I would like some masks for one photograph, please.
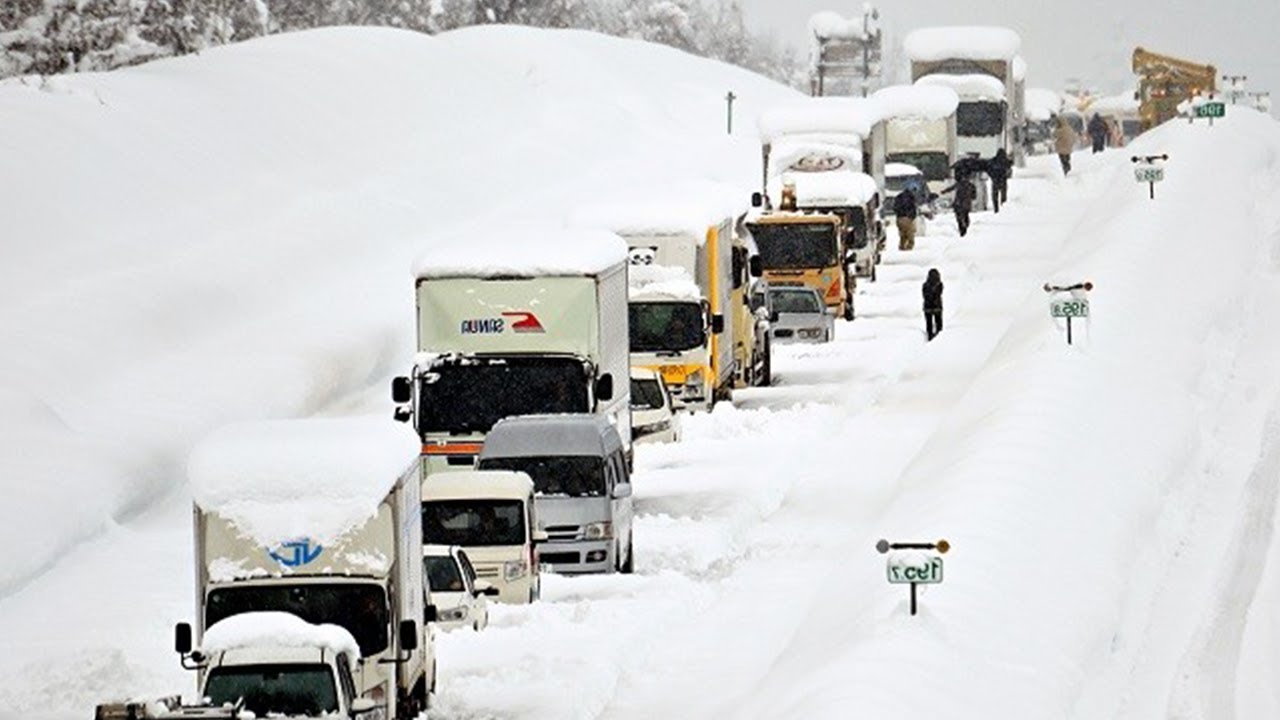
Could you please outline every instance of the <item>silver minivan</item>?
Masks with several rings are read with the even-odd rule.
[[[588,414],[512,416],[496,423],[486,439],[478,461],[481,470],[512,470],[526,473],[534,480],[535,506],[540,530],[545,531],[547,539],[538,552],[541,569],[563,574],[631,572],[633,568],[632,532],[633,516],[632,486],[622,443],[615,427],[604,416]]]

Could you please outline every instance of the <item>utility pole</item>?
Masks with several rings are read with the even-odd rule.
[[[725,97],[727,104],[727,134],[732,135],[733,129],[733,103],[738,97],[730,90]]]

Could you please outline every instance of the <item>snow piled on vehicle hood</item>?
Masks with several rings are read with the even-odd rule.
[[[349,631],[339,625],[329,624],[311,624],[290,613],[270,611],[244,613],[224,618],[208,628],[203,635],[200,648],[206,655],[229,650],[270,647],[325,650],[337,653],[348,653],[350,659],[358,659],[360,655],[358,644]]]

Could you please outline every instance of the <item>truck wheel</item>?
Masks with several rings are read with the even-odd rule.
[[[759,378],[759,386],[764,387],[770,386],[772,381],[771,368],[771,344],[766,341],[765,352],[765,357]]]
[[[627,547],[627,557],[625,563],[623,563],[619,569],[622,574],[632,574],[634,570],[634,547],[631,533],[629,533]]]

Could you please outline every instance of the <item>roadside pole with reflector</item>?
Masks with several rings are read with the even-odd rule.
[[[1072,319],[1078,317],[1088,319],[1090,315],[1089,302],[1087,293],[1093,289],[1093,283],[1089,281],[1082,281],[1071,285],[1061,286],[1044,283],[1043,290],[1050,295],[1050,304],[1051,318],[1066,318],[1066,338],[1068,345],[1072,344]]]

